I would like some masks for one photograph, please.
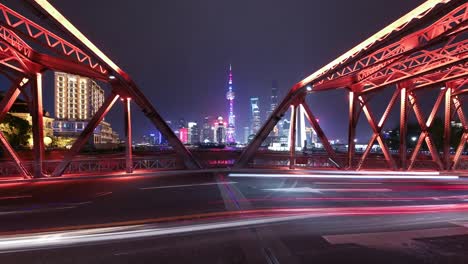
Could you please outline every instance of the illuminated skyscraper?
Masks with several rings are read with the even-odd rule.
[[[278,104],[278,94],[277,90],[278,84],[276,80],[273,80],[272,83],[270,102],[270,107],[268,111],[267,112],[267,118],[269,117],[276,108]]]
[[[251,108],[251,134],[256,134],[260,129],[261,124],[261,120],[259,104],[259,98],[255,97],[256,98],[250,98]]]
[[[226,127],[227,124],[224,122],[222,117],[220,115],[214,125],[214,134],[215,142],[220,144],[225,143],[226,143],[227,130]]]
[[[226,131],[226,139],[227,143],[234,143],[236,142],[235,135],[235,120],[234,107],[233,109],[234,104],[235,94],[232,89],[233,80],[232,79],[232,68],[230,64],[229,68],[229,72],[228,91],[226,97],[229,102],[229,106],[228,123]]]

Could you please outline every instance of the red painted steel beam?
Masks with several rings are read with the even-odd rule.
[[[34,79],[31,83],[31,91],[32,107],[31,112],[32,120],[33,142],[34,163],[33,166],[33,178],[39,178],[44,176],[43,166],[44,152],[44,133],[43,114],[42,91],[42,73],[36,73],[33,77]]]
[[[407,90],[413,85],[408,83],[401,83],[396,86],[400,91],[400,144],[399,148],[400,160],[400,167],[402,170],[406,170],[407,162],[407,130],[408,108],[408,97]]]
[[[307,118],[312,127],[321,141],[325,150],[327,153],[329,157],[333,162],[333,163],[338,165],[338,167],[342,167],[338,160],[336,154],[329,141],[326,135],[320,126],[315,116],[308,105],[304,100],[302,104],[302,105],[305,111],[306,115]]]
[[[21,92],[20,87],[22,87],[28,82],[28,78],[19,78],[18,80],[14,81],[12,85],[9,90],[5,93],[3,98],[0,102],[0,123],[1,123]],[[0,132],[0,144],[4,150],[10,157],[13,161],[19,172],[24,178],[30,178],[30,174],[25,168],[20,159],[15,151],[9,143],[1,131]]]
[[[319,85],[327,80],[333,80],[365,69],[361,75],[364,77],[381,68],[399,56],[409,53],[421,47],[421,44],[427,45],[429,44],[424,42],[431,42],[436,40],[440,34],[448,34],[443,29],[456,27],[467,19],[463,12],[466,12],[465,1],[426,1],[425,3],[404,16],[336,59],[327,65],[315,72],[294,87],[300,88],[308,84]],[[444,13],[448,15],[431,26],[427,26],[434,18],[438,14],[431,12],[437,4],[441,4],[437,10],[440,14]],[[359,81],[359,73],[348,79]],[[460,14],[453,10],[458,8],[460,8],[464,11]],[[410,34],[416,31],[418,34],[414,35]],[[422,26],[424,29],[417,31]],[[333,88],[330,84],[328,88]]]
[[[381,131],[394,104],[399,94],[397,90],[393,95],[387,107],[378,124],[376,124],[375,119],[368,105],[367,106],[368,101],[365,101],[362,96],[358,97],[359,102],[370,126],[373,131],[373,135],[367,146],[365,151],[362,156],[360,162],[358,163],[357,170],[361,169],[366,159],[372,148],[373,144],[376,140],[381,148],[387,163],[390,169],[394,170],[396,167],[387,145],[384,141],[381,136]]]
[[[18,36],[18,40],[12,41],[6,36],[0,34],[0,41],[8,46],[9,50],[11,50],[15,56],[13,58],[22,64],[21,69],[10,64],[4,64],[18,71],[27,72],[36,72],[45,68],[67,72],[71,72],[83,76],[104,81],[108,81],[109,79],[107,75],[96,71],[78,62],[49,55],[40,53],[32,49],[31,49],[24,53],[23,45],[27,44],[14,44],[21,40]],[[8,30],[4,30],[4,32],[8,32]],[[23,54],[27,53],[27,55]]]
[[[13,31],[20,36],[32,40],[46,48],[52,52],[57,53],[72,60],[83,64],[98,73],[105,74],[107,73],[107,69],[88,54],[75,45],[55,34],[15,11],[0,3],[0,21],[3,22],[3,26]]]
[[[120,96],[116,93],[112,92],[110,96],[106,98],[103,104],[96,113],[91,119],[86,126],[77,139],[73,144],[70,150],[66,153],[62,162],[57,166],[52,174],[53,177],[57,177],[62,175],[65,171],[69,165],[75,155],[78,154],[81,149],[86,143],[88,141],[89,137],[93,135],[94,129],[98,126],[105,116],[110,110],[116,101]]]
[[[130,107],[131,103],[131,99],[129,98],[123,98],[124,112],[124,122],[126,141],[126,173],[132,173],[133,171],[133,165],[132,146],[132,129],[131,114]]]
[[[414,92],[409,92],[408,95],[410,104],[412,107],[419,125],[422,131],[414,151],[412,156],[410,162],[408,169],[412,169],[417,156],[419,150],[424,140],[425,141],[433,160],[442,171],[443,166],[438,153],[433,143],[432,136],[428,130],[431,126],[436,113],[444,97],[445,91],[441,91],[429,116],[426,122],[424,119],[423,114],[421,110],[418,105]]]
[[[331,89],[349,86],[357,82],[360,82],[377,72],[412,53],[443,41],[450,35],[454,33],[459,33],[459,31],[465,29],[468,10],[468,4],[465,3],[455,8],[432,24],[399,39],[394,43],[388,45],[354,62],[347,63],[340,69],[335,70],[332,74],[325,79],[313,85],[315,90]]]
[[[451,170],[450,150],[451,128],[452,106],[452,92],[453,90],[450,83],[447,83],[446,88],[445,98],[444,113],[444,127],[443,150],[443,160],[444,166],[446,170]]]
[[[295,149],[296,147],[297,121],[298,117],[297,113],[299,109],[297,105],[292,105],[291,108],[292,113],[291,117],[290,130],[290,143],[289,141],[290,149],[290,153],[289,159],[290,161],[289,166],[290,170],[295,168],[296,158],[296,153]]]
[[[355,150],[355,136],[356,132],[355,132],[359,116],[356,115],[358,114],[356,110],[357,106],[357,102],[356,95],[354,92],[350,91],[349,94],[349,98],[348,126],[348,142],[347,163],[347,168],[352,170],[353,166],[353,162]]]
[[[408,59],[396,64],[394,67],[390,67],[381,72],[376,73],[372,78],[369,78],[362,82],[357,84],[362,87],[364,92],[368,92],[403,81],[430,74],[438,71],[442,71],[456,65],[463,64],[468,61],[468,40],[465,40],[459,43],[455,43],[446,48],[442,48],[435,51],[426,51],[422,54]],[[452,50],[448,50],[448,48],[455,48]]]

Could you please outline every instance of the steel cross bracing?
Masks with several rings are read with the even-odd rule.
[[[96,128],[118,99],[121,98],[126,113],[124,119],[127,143],[132,141],[131,127],[130,103],[134,101],[168,141],[187,168],[200,168],[199,164],[176,136],[152,105],[127,74],[114,63],[53,7],[45,0],[23,0],[25,5],[33,5],[36,11],[42,13],[41,18],[53,22],[56,31],[63,33],[65,37],[53,32],[10,8],[5,3],[0,3],[0,73],[12,81],[12,85],[0,103],[0,123],[21,93],[28,103],[33,121],[34,160],[32,171],[28,171],[21,159],[2,133],[0,133],[0,145],[11,158],[20,174],[25,178],[48,176],[43,167],[44,160],[42,87],[42,75],[45,70],[56,70],[76,74],[109,83],[111,88],[110,94],[104,103],[87,125],[59,165],[53,171],[52,176],[61,176]],[[131,144],[126,143],[126,172],[131,173],[133,168]]]
[[[349,123],[347,165],[341,168],[361,169],[368,157],[373,144],[376,140],[381,148],[389,169],[412,169],[419,151],[413,151],[407,166],[406,128],[408,109],[412,108],[423,131],[418,142],[418,150],[425,140],[427,144],[433,160],[440,169],[451,169],[457,166],[464,146],[459,147],[451,165],[448,143],[444,141],[445,151],[442,162],[428,130],[431,125],[437,110],[443,99],[447,102],[457,91],[452,88],[442,91],[428,120],[424,120],[414,93],[417,90],[428,87],[442,88],[459,82],[459,91],[465,91],[466,83],[459,81],[468,78],[467,30],[468,24],[468,2],[460,0],[429,0],[325,66],[292,87],[290,91],[262,127],[253,140],[242,153],[234,167],[246,167],[254,158],[257,150],[276,124],[284,115],[291,105],[297,105],[298,98],[303,98],[308,94],[334,89],[345,89],[349,91]],[[381,136],[382,128],[399,97],[400,101],[400,143],[399,163],[395,163],[395,158],[390,153]],[[355,157],[354,148],[355,129],[361,112],[365,115],[373,133],[365,151],[356,166],[353,161]],[[396,86],[396,90],[378,124],[368,104],[370,99],[369,94],[380,92],[383,88]],[[445,133],[449,133],[451,118],[445,121]],[[452,117],[448,113],[452,104],[446,104],[445,117]],[[468,138],[467,132],[460,141],[464,144]],[[332,159],[337,156],[327,150],[328,157]],[[322,142],[327,139],[323,135]],[[306,103],[302,103],[310,110]]]

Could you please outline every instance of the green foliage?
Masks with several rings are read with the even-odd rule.
[[[32,128],[30,124],[25,120],[21,118],[8,114],[7,114],[3,121],[0,125],[0,131],[2,131],[9,142],[13,147],[28,146],[28,141],[32,136]]]

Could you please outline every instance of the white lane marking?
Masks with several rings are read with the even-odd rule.
[[[18,199],[26,198],[30,198],[33,196],[31,195],[24,195],[22,196],[12,196],[0,197],[0,200]]]
[[[247,173],[231,173],[227,176],[232,177],[256,177],[279,178],[317,178],[317,179],[321,178],[342,179],[441,179],[445,180],[450,179],[459,179],[459,176],[452,176],[446,175],[442,176],[422,175],[403,175],[399,174],[391,175],[351,175],[353,174],[342,175],[340,171],[340,174],[322,175],[324,174],[269,174]]]
[[[308,192],[309,193],[333,192],[386,192],[393,191],[390,189],[382,189],[384,188],[376,189],[362,189],[364,188],[356,189],[357,188],[352,189],[348,188],[342,189],[322,189],[306,187],[297,187],[293,188],[281,188],[261,189],[265,191],[281,192],[302,193]]]
[[[116,240],[140,238],[150,237],[174,234],[178,234],[221,229],[263,224],[273,223],[317,217],[324,214],[309,214],[303,215],[277,217],[272,217],[259,219],[230,221],[226,222],[190,225],[167,228],[160,228],[148,227],[140,230],[101,232],[92,233],[90,229],[90,234],[78,235],[71,231],[66,231],[54,233],[12,237],[6,237],[0,238],[0,253],[5,253],[31,250],[39,248],[55,247],[60,246],[73,245],[103,241],[112,241]]]
[[[215,182],[196,184],[192,184],[178,185],[160,186],[148,187],[140,188],[140,190],[147,190],[158,189],[177,188],[191,187],[198,186],[205,186],[223,184],[234,184],[238,182],[228,181],[230,182]]]
[[[102,192],[97,194],[96,194],[95,198],[105,196],[113,193],[111,192]]]

